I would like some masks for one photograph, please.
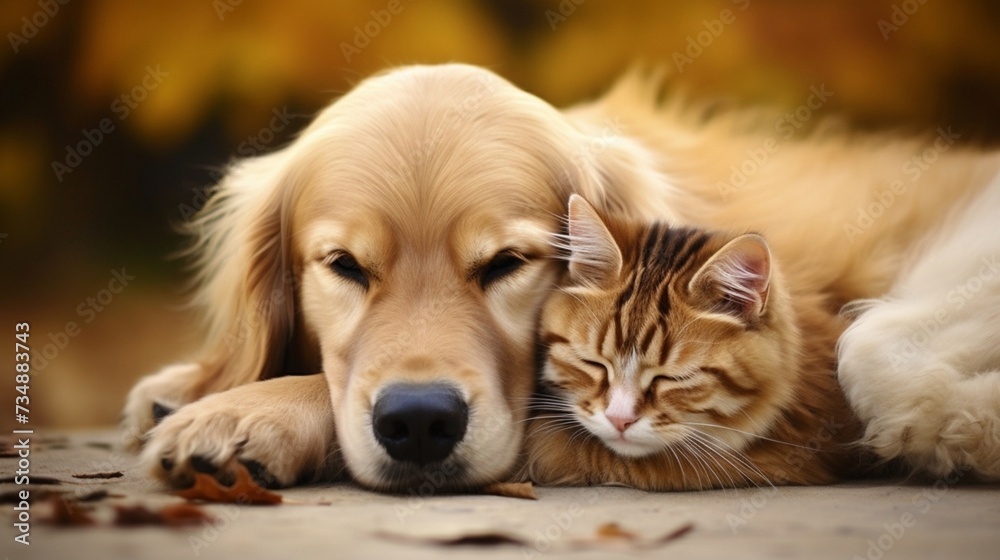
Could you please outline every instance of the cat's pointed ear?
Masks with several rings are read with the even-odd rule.
[[[591,205],[581,196],[574,194],[569,198],[568,215],[568,229],[569,269],[571,280],[578,283],[598,286],[618,278],[624,262],[619,247],[602,219]]]
[[[692,278],[688,286],[689,293],[700,300],[709,302],[713,311],[724,313],[750,323],[755,322],[766,310],[771,278],[771,255],[768,245],[761,236],[754,234],[745,234],[729,242],[716,252],[698,271]]]

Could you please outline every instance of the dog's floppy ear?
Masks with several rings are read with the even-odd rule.
[[[294,327],[295,281],[289,243],[290,215],[294,190],[290,184],[288,148],[274,153],[238,162],[231,167],[203,209],[185,228],[196,240],[189,250],[197,270],[193,303],[203,311],[208,327],[200,362],[206,371],[202,389],[206,392],[218,391],[276,375],[281,369]]]

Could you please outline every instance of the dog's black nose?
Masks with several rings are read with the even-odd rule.
[[[376,439],[393,459],[424,465],[445,460],[465,434],[468,418],[468,408],[461,396],[455,389],[443,384],[396,384],[386,388],[379,397],[373,408],[373,427]]]

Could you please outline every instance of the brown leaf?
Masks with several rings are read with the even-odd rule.
[[[596,532],[597,539],[616,539],[633,540],[637,538],[636,534],[623,530],[616,522],[610,522],[599,526]]]
[[[68,500],[58,495],[51,495],[47,501],[51,504],[52,508],[50,516],[46,517],[42,517],[38,520],[45,524],[61,526],[87,526],[92,525],[96,522],[89,514],[90,507],[80,506],[75,500]]]
[[[122,472],[118,471],[113,472],[99,472],[95,473],[75,474],[71,475],[75,478],[84,479],[107,479],[120,478],[124,476]]]
[[[686,535],[694,529],[694,523],[688,523],[679,527],[673,531],[659,538],[655,542],[659,544],[663,544],[680,538]]]
[[[461,546],[465,545],[480,546],[515,545],[527,546],[528,542],[520,537],[496,531],[488,531],[484,532],[470,532],[466,534],[447,536],[420,536],[382,532],[376,533],[376,536],[399,542],[444,546]]]
[[[646,550],[660,547],[689,533],[694,527],[693,523],[688,523],[662,536],[653,538],[646,538],[638,534],[624,529],[615,522],[608,522],[598,527],[593,538],[580,538],[570,541],[570,546],[577,549],[599,549],[613,547],[622,547],[633,550]]]
[[[232,486],[228,487],[223,486],[213,477],[203,473],[195,473],[195,484],[191,488],[174,492],[174,494],[190,501],[200,500],[213,502],[270,505],[282,502],[282,496],[265,489],[256,484],[247,470],[242,464],[237,464],[236,480]]]
[[[190,504],[182,503],[167,506],[157,511],[150,510],[143,505],[127,506],[115,506],[115,518],[113,522],[114,526],[126,527],[150,525],[180,526],[197,525],[212,521],[213,518],[198,507]]]
[[[532,482],[500,482],[491,484],[481,489],[484,494],[523,499],[537,500],[538,498],[534,490]]]
[[[647,550],[661,547],[685,535],[693,529],[693,524],[688,523],[660,537],[646,538],[638,534],[624,529],[616,523],[610,522],[598,527],[593,536],[575,536],[567,534],[558,542],[554,542],[552,550],[616,550],[620,551]],[[400,542],[436,546],[460,546],[464,545],[485,546],[515,545],[520,546],[532,546],[532,535],[522,532],[487,529],[447,530],[437,534],[423,534],[379,532],[375,536]]]

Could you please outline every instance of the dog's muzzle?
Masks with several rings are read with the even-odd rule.
[[[397,461],[413,463],[419,466],[445,461],[465,435],[468,422],[468,406],[457,390],[447,384],[394,384],[382,391],[372,410],[372,421],[375,438],[391,457]]]

